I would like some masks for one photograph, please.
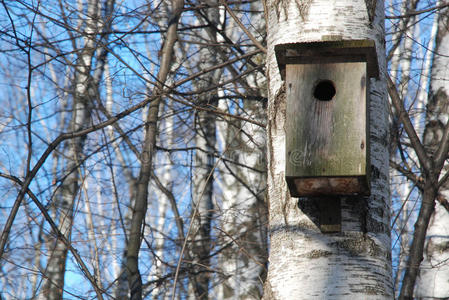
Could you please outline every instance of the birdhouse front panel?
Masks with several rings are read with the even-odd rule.
[[[348,195],[363,194],[369,194],[369,158],[367,102],[367,62],[359,62],[317,63],[287,64],[285,71],[287,108],[286,119],[286,179],[292,196]]]

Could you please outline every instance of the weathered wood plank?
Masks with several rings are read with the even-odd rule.
[[[335,40],[333,41],[326,41],[303,43],[279,44],[275,46],[276,56],[281,75],[281,76],[285,76],[285,67],[287,64],[304,63],[316,63],[317,59],[323,59],[332,60],[332,62],[367,62],[367,67],[368,77],[378,77],[379,75],[378,64],[374,40]]]
[[[366,106],[367,92],[367,64],[363,62],[339,63],[287,64],[286,71],[287,114],[286,119],[286,176],[292,196],[304,196],[333,194],[344,195],[369,193],[368,185],[369,165],[369,148],[367,136],[368,122]]]

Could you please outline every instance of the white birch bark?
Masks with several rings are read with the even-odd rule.
[[[165,194],[159,190],[155,190],[156,201],[153,201],[152,206],[153,207],[152,211],[157,211],[156,215],[151,217],[149,221],[153,229],[151,235],[154,241],[154,254],[153,263],[149,272],[148,281],[156,281],[164,276],[165,268],[163,262],[164,255],[165,233],[164,229],[167,223],[166,216],[169,206],[169,200]],[[164,118],[160,115],[161,123],[161,132],[158,137],[159,143],[162,147],[167,148],[171,147],[174,142],[174,134],[173,130],[174,124],[174,116],[172,108],[171,109],[172,102],[168,101],[163,112],[168,116]],[[170,191],[172,190],[173,174],[172,167],[173,169],[169,153],[164,152],[157,155],[157,163],[162,166],[155,172],[162,184]],[[153,284],[151,287],[151,293],[152,299],[156,299],[160,296],[163,296],[163,286],[159,284]],[[160,136],[162,132],[164,136]]]
[[[231,246],[223,250],[219,257],[218,266],[221,273],[220,279],[215,290],[215,296],[219,299],[260,299],[262,294],[262,284],[266,273],[265,264],[267,255],[265,226],[267,221],[266,208],[264,202],[264,193],[266,182],[264,167],[265,131],[256,125],[244,123],[238,126],[229,124],[224,120],[217,123],[217,133],[218,143],[226,148],[226,161],[220,163],[220,187],[222,192],[221,223],[225,244],[231,243]],[[253,118],[261,117],[261,111],[254,103],[245,104],[245,111]],[[229,111],[228,100],[219,100],[219,109],[223,111]],[[234,162],[241,165],[237,167]]]
[[[383,1],[377,1],[377,7],[371,9],[376,1],[350,0],[332,2],[320,0],[295,2],[296,1],[269,1],[268,40],[268,55],[267,64],[269,80],[268,133],[268,193],[270,208],[270,249],[268,277],[265,286],[264,299],[339,299],[343,298],[366,299],[391,299],[393,295],[391,273],[390,229],[389,224],[389,207],[388,128],[386,86],[383,78],[386,71],[385,59],[383,18],[384,12]],[[342,198],[342,232],[337,234],[322,234],[317,227],[308,216],[314,209],[310,199],[299,199],[300,210],[298,206],[298,198],[290,198],[285,181],[285,100],[283,87],[274,53],[274,44],[319,41],[330,38],[351,40],[356,39],[371,39],[376,41],[380,73],[380,80],[371,79],[370,100],[370,128],[372,173],[370,197]],[[371,23],[370,15],[374,17]]]
[[[193,262],[194,275],[190,277],[195,279],[190,283],[189,292],[189,299],[208,299],[209,282],[210,272],[209,267],[210,261],[209,254],[211,247],[211,223],[213,215],[213,204],[212,200],[213,194],[213,173],[215,145],[215,118],[209,112],[198,112],[195,142],[196,149],[194,161],[195,166],[193,179],[192,209],[194,217],[190,222],[194,222],[192,228],[191,255]]]
[[[447,182],[440,188],[436,205],[427,230],[425,246],[423,254],[424,258],[420,265],[420,269],[415,288],[415,297],[422,299],[441,299],[449,297],[449,217],[448,209],[449,191],[449,185]],[[441,139],[444,126],[448,121],[449,117],[449,85],[447,81],[449,77],[449,31],[447,28],[447,23],[449,19],[449,11],[445,9],[439,12],[438,25],[438,31],[435,44],[435,53],[432,66],[429,98],[427,108],[426,123],[426,127],[424,131],[424,144],[429,152],[433,155]],[[446,164],[443,169],[442,175],[448,172],[449,166]]]
[[[198,111],[196,117],[195,124],[196,132],[195,139],[194,174],[192,180],[193,185],[192,200],[192,217],[191,249],[190,256],[193,261],[192,267],[194,274],[189,278],[193,279],[189,286],[189,299],[208,299],[210,275],[210,251],[212,248],[211,241],[211,224],[213,216],[213,204],[214,158],[216,138],[215,117],[212,113],[205,111]],[[202,105],[207,107],[216,103],[213,99],[217,95],[212,92],[198,96]],[[197,85],[199,89],[209,86],[218,81],[218,77],[213,74],[202,78],[201,82]],[[204,63],[204,68],[210,67],[216,61],[213,59],[204,61],[209,63]],[[201,52],[202,57],[210,54],[208,50]]]
[[[149,271],[148,282],[156,282],[149,286],[151,298],[155,299],[167,297],[164,293],[166,287],[161,283],[155,283],[163,277],[166,270],[163,262],[165,251],[164,252],[165,239],[166,215],[169,208],[169,200],[166,194],[155,186],[155,198],[151,204],[151,211],[157,213],[147,216],[151,229],[147,228],[154,242],[154,245],[151,269]],[[160,121],[158,137],[158,144],[167,149],[173,146],[174,140],[174,117],[173,102],[168,99],[161,109],[159,119]],[[171,160],[170,153],[164,152],[155,153],[158,166],[155,166],[155,174],[158,178],[161,184],[170,192],[172,192],[173,178],[173,166]],[[166,26],[170,13],[170,2],[156,1],[152,4],[158,8],[155,18],[158,24],[162,29]],[[151,49],[146,44],[146,50],[148,57],[151,57]],[[175,69],[177,57],[173,58],[173,69]],[[167,78],[167,85],[171,85],[171,78]],[[152,87],[148,85],[148,90]],[[165,42],[161,39],[161,43]]]
[[[436,36],[438,32],[438,16],[439,15],[435,14],[430,36],[429,37],[429,41],[426,48],[424,50],[424,60],[423,69],[420,77],[419,84],[419,89],[417,97],[417,105],[415,110],[417,115],[414,119],[415,129],[419,137],[423,136],[424,129],[425,119],[423,112],[428,101],[428,92],[429,78],[431,71],[432,60],[435,46],[435,42]],[[435,4],[437,7],[440,3],[439,0]],[[419,32],[416,36],[420,36]],[[424,43],[424,41],[421,42]]]
[[[90,263],[93,267],[94,272],[96,280],[98,287],[103,288],[101,282],[103,277],[100,266],[100,259],[98,243],[95,230],[94,225],[96,221],[93,216],[90,197],[89,196],[89,178],[85,173],[84,178],[80,178],[81,184],[80,183],[84,196],[84,206],[86,213],[85,220],[87,229],[87,233],[88,239],[91,243],[89,246],[90,250],[91,261]],[[97,191],[97,195],[100,194],[99,189],[101,189],[100,185],[97,184],[96,187]]]
[[[267,208],[265,203],[266,173],[265,157],[266,135],[265,129],[255,125],[240,121],[225,119],[217,122],[217,148],[224,153],[225,160],[218,164],[220,174],[218,184],[221,191],[221,206],[219,210],[221,235],[225,249],[221,251],[218,257],[218,280],[215,284],[214,295],[217,299],[260,299],[263,291],[262,286],[266,276],[267,248]],[[265,112],[263,108],[263,103],[257,100],[239,99],[224,99],[219,101],[219,111],[231,112],[230,106],[236,106],[243,102],[243,109],[238,114],[258,121],[265,120]],[[249,5],[252,12],[250,23],[246,28],[257,40],[262,40],[265,33],[265,21],[263,17],[263,7],[261,2],[254,2]],[[256,96],[265,94],[266,77],[262,74],[255,72],[245,77],[244,89],[241,93],[248,96]],[[233,40],[249,39],[233,18],[229,18],[226,28],[227,35]],[[244,6],[235,5],[230,7],[240,22],[245,23],[245,13],[240,11],[239,7],[245,10]],[[219,92],[220,97],[226,94]]]
[[[126,245],[128,237],[131,212],[129,208],[123,213],[120,206],[117,190],[117,182],[115,176],[115,174],[119,173],[116,167],[112,165],[110,167],[111,178],[110,178],[113,191],[113,202],[118,216],[118,225],[112,227],[112,249],[116,249],[124,241],[118,237],[122,236]],[[128,281],[125,263],[126,261],[126,253],[123,253],[122,257],[113,256],[113,270],[115,285],[114,295],[118,299],[124,300],[129,299],[129,290]],[[114,126],[108,126],[106,129],[109,139],[113,141],[112,146],[117,159],[120,164],[126,181],[129,187],[129,203],[134,203],[135,199],[135,191],[136,179],[129,168],[118,142],[115,138],[114,131]],[[108,114],[113,115],[114,109],[113,84],[108,60],[106,60],[105,67],[106,103],[105,108]],[[100,207],[102,202],[98,202]],[[123,236],[119,234],[123,232]]]
[[[410,242],[410,221],[412,220],[413,208],[414,203],[411,203],[410,198],[414,186],[411,182],[404,180],[401,173],[393,169],[392,172],[392,178],[398,178],[398,182],[391,181],[392,188],[396,189],[401,205],[400,215],[395,224],[398,229],[398,233],[400,236],[400,251],[398,261],[399,261],[395,279],[395,287],[399,286],[402,278],[403,266],[405,266]],[[419,25],[414,22],[415,18],[413,16],[409,19],[402,21],[414,26],[408,26],[403,32],[398,30],[395,35],[394,39],[403,39],[400,46],[395,49],[395,54],[392,58],[390,72],[390,76],[399,82],[398,88],[404,95],[408,95],[412,57],[413,37],[414,37]],[[394,126],[392,130],[393,138],[396,143],[401,143],[397,126],[397,120],[393,121]],[[418,97],[413,109],[417,110],[422,109],[423,101]],[[401,15],[406,14],[410,3],[404,0]],[[417,158],[414,152],[410,151],[411,160],[416,162]],[[414,117],[414,124],[418,129],[420,119]],[[393,152],[396,149],[396,144],[392,143]],[[400,76],[398,73],[400,65]]]
[[[75,90],[73,98],[72,117],[70,127],[70,131],[77,131],[89,124],[92,101],[89,94],[92,83],[92,79],[90,74],[92,61],[95,49],[95,41],[87,35],[84,39],[84,46],[79,55],[75,79]],[[73,219],[73,211],[75,199],[79,188],[78,179],[79,175],[78,168],[79,158],[84,146],[85,137],[81,137],[70,140],[68,148],[67,157],[73,159],[67,161],[65,168],[67,175],[60,188],[60,192],[56,195],[59,207],[59,230],[70,240],[71,231]],[[38,298],[49,300],[62,298],[63,293],[65,269],[68,249],[66,245],[57,239],[54,244],[50,246],[51,255],[47,264],[42,291]],[[99,0],[89,0],[87,4],[86,33],[90,34],[97,33],[100,8]]]
[[[436,13],[435,15],[430,36],[423,37],[420,42],[424,44],[428,38],[427,46],[422,51],[423,65],[418,84],[418,91],[414,94],[409,95],[412,99],[416,99],[410,114],[415,130],[420,138],[422,137],[425,127],[425,109],[428,99],[428,80],[430,76],[430,72],[438,25],[438,18]],[[403,208],[397,226],[400,230],[401,248],[399,259],[397,274],[395,280],[395,285],[396,296],[399,296],[399,291],[396,287],[399,287],[408,255],[412,229],[411,225],[416,218],[416,201],[411,201],[414,195],[411,182],[405,181],[397,171],[395,176],[399,176],[400,180],[396,185],[400,188],[399,196],[400,195]],[[415,31],[414,37],[419,37],[421,32],[420,23],[416,23],[412,20],[411,24],[415,24],[413,27]],[[418,161],[415,151],[409,151],[408,154],[413,164]],[[410,52],[413,45],[409,44],[403,49]],[[392,78],[397,77],[391,71],[390,73]],[[439,0],[434,5],[439,6]],[[412,36],[410,32],[406,34]],[[400,82],[404,82],[403,78]]]

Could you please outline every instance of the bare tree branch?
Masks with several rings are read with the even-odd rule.
[[[266,48],[251,34],[244,25],[238,18],[228,5],[227,6],[226,0],[220,0],[221,4],[223,5],[234,20],[245,33],[247,35],[257,48],[259,48],[262,52],[266,54],[267,52]]]
[[[426,173],[431,172],[432,164],[416,132],[412,123],[411,122],[408,114],[405,110],[402,102],[398,92],[395,85],[391,79],[389,75],[387,75],[388,91],[394,106],[397,112],[406,132],[410,139],[413,148],[416,153],[419,160],[421,166]]]
[[[98,299],[103,299],[102,294],[107,292],[99,287],[96,280],[92,275],[76,249],[71,244],[60,230],[56,224],[48,213],[46,208],[42,204],[32,191],[27,187],[25,191],[39,209],[42,214],[51,227],[55,234],[57,238],[63,242],[69,249],[74,257],[83,273],[86,277],[91,283],[97,294]],[[18,178],[14,176],[6,174],[0,172],[0,177],[6,178],[14,182],[24,189],[25,183]]]

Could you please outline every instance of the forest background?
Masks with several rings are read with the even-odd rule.
[[[268,266],[269,238],[267,192],[266,128],[268,95],[266,69],[267,9],[277,1],[135,1],[91,0],[2,1],[0,13],[0,229],[0,297],[7,299],[131,299],[261,299]],[[390,140],[391,237],[393,284],[396,296],[406,287],[415,289],[415,297],[449,298],[449,188],[446,162],[449,144],[449,12],[445,1],[385,1],[386,56],[389,76]],[[416,281],[404,274],[418,264]],[[422,248],[413,245],[419,238],[425,242]]]

